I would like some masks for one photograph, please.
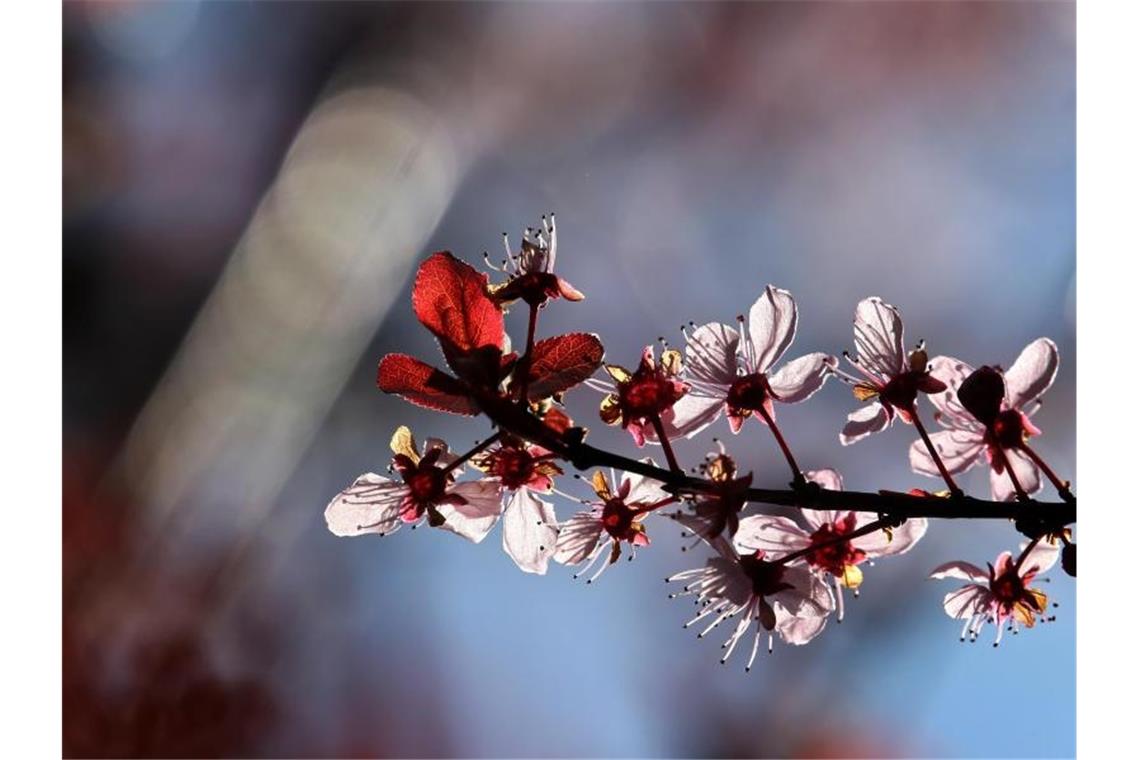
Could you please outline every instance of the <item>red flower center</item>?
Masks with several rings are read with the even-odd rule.
[[[735,409],[758,411],[762,409],[770,394],[770,388],[766,376],[760,373],[754,373],[738,378],[730,387],[726,399],[729,406]]]
[[[883,402],[902,410],[909,410],[915,403],[922,382],[927,373],[923,371],[909,371],[892,378],[879,392],[880,397]]]
[[[616,540],[632,540],[632,534],[637,532],[633,529],[634,520],[638,513],[627,505],[620,498],[611,498],[605,502],[602,517],[603,528]]]
[[[811,540],[813,548],[806,558],[808,563],[821,568],[839,577],[843,577],[847,566],[857,565],[866,559],[866,554],[863,550],[853,547],[849,540],[838,540],[844,535],[851,533],[855,527],[855,514],[850,512],[835,523],[826,523],[811,534]]]
[[[443,470],[432,465],[418,467],[415,472],[409,475],[405,481],[409,488],[412,500],[418,505],[436,504],[444,497],[446,485],[446,476]]]
[[[623,411],[628,419],[642,419],[658,414],[672,406],[681,395],[676,392],[674,382],[656,370],[642,368],[633,374],[629,381],[620,385],[618,389],[619,400]]]
[[[761,596],[768,596],[794,587],[783,581],[785,569],[783,565],[765,561],[760,556],[750,555],[741,557],[739,561],[742,568],[751,580],[754,594]]]
[[[1022,413],[1012,408],[999,413],[987,432],[987,436],[994,442],[1004,448],[1015,448],[1022,444],[1026,435],[1026,431],[1023,421]]]
[[[516,489],[528,484],[534,476],[535,458],[523,448],[505,447],[496,453],[491,468],[491,474],[498,476],[503,484],[510,489]]]
[[[1022,598],[1025,588],[1023,581],[1015,570],[1011,567],[1010,569],[990,581],[990,589],[993,594],[1005,608],[1011,607]]]

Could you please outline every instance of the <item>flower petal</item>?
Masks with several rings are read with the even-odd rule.
[[[849,445],[871,434],[879,432],[885,429],[890,425],[892,417],[888,409],[877,401],[866,405],[848,415],[847,420],[839,436],[842,445]]]
[[[928,526],[928,521],[924,518],[910,518],[900,526],[893,528],[890,532],[879,530],[856,539],[851,542],[854,547],[864,550],[869,558],[901,555],[911,549],[926,533]],[[874,519],[870,515],[866,515],[868,519]]]
[[[724,405],[724,399],[690,393],[683,397],[661,415],[662,424],[670,438],[679,437],[693,437],[718,418]],[[649,428],[646,432],[646,439],[657,444],[656,431]]]
[[[839,365],[836,357],[823,353],[812,353],[786,363],[777,371],[768,377],[769,385],[777,400],[784,403],[799,403],[809,398],[822,387],[828,376]]]
[[[809,481],[816,483],[825,489],[835,491],[839,491],[843,490],[843,480],[841,475],[837,470],[829,468],[809,471],[804,472],[804,477]]]
[[[943,382],[947,386],[946,390],[928,395],[937,411],[935,419],[946,428],[981,431],[983,427],[962,405],[957,396],[958,389],[962,382],[974,372],[974,367],[956,358],[947,356],[937,356],[929,363],[929,372],[932,377]]]
[[[560,526],[555,552],[553,557],[555,561],[561,564],[577,564],[588,558],[596,549],[603,530],[603,525],[599,516],[593,509],[577,513]]]
[[[749,314],[749,338],[755,353],[755,366],[753,370],[757,372],[766,372],[782,355],[793,341],[797,323],[797,308],[794,300],[788,291],[768,285],[751,308]]]
[[[794,615],[802,617],[815,617],[826,616],[834,609],[835,603],[829,585],[823,581],[813,572],[802,566],[789,565],[785,567],[781,580],[792,587],[772,594],[770,599]]]
[[[944,465],[951,474],[957,474],[966,471],[978,462],[984,451],[985,442],[982,433],[968,430],[946,430],[930,434],[930,440]],[[912,442],[909,451],[909,461],[914,472],[933,477],[940,477],[940,473],[924,442],[920,439]]]
[[[552,504],[539,499],[529,488],[519,488],[511,498],[503,514],[503,548],[522,571],[541,575],[546,573],[549,559],[554,554],[558,537],[557,518]]]
[[[1020,408],[1042,396],[1053,383],[1059,364],[1057,345],[1052,340],[1042,337],[1027,345],[1009,370],[1005,372],[1006,396],[1009,405],[1014,408]]]
[[[774,606],[776,617],[775,629],[783,641],[789,644],[800,646],[808,643],[822,632],[828,619],[826,615],[812,616],[802,616],[792,615],[778,601]]]
[[[440,503],[437,508],[446,521],[440,527],[463,537],[475,543],[481,542],[492,528],[500,516],[502,509],[501,485],[497,481],[489,479],[481,479],[457,484],[448,490],[447,494],[462,496],[466,503],[462,504]]]
[[[970,617],[986,608],[990,603],[992,596],[986,587],[971,584],[946,594],[943,601],[943,606],[947,615],[956,619],[964,619]]]
[[[1058,560],[1060,553],[1059,545],[1050,543],[1047,539],[1041,539],[1029,553],[1023,562],[1020,569],[1020,575],[1024,576],[1029,573],[1039,575],[1049,570]],[[1026,543],[1019,548],[1024,551]]]
[[[1037,467],[1027,456],[1017,449],[1004,449],[1005,454],[1016,477],[1027,494],[1032,495],[1040,491],[1042,487],[1041,474]],[[1016,500],[1017,494],[1009,474],[1003,470],[1000,474],[995,470],[990,470],[992,498],[997,501],[1011,501]]]
[[[663,482],[637,473],[624,473],[623,480],[628,481],[628,493],[624,500],[627,505],[648,505],[669,499],[671,495],[662,489]],[[647,458],[640,461],[644,463],[656,466],[655,461]]]
[[[753,554],[760,549],[776,558],[807,547],[810,543],[810,535],[794,521],[785,517],[756,515],[742,519],[733,540],[736,550],[743,555]]]
[[[861,300],[855,310],[854,324],[855,342],[859,358],[865,368],[879,375],[889,376],[901,373],[908,369],[907,358],[903,349],[904,341],[903,323],[899,311],[893,306],[884,302],[878,296]]]
[[[977,583],[986,584],[989,580],[988,572],[971,563],[963,561],[952,561],[941,565],[932,570],[929,576],[930,579],[957,579]]]
[[[685,350],[685,365],[688,375],[696,380],[721,385],[729,385],[735,381],[737,374],[737,352],[740,338],[737,329],[715,321],[701,326],[689,333]]]
[[[399,515],[401,501],[408,491],[404,484],[372,473],[366,473],[357,478],[351,486],[337,494],[326,508],[324,514],[329,531],[338,536],[353,536],[373,533],[382,535],[397,530],[401,523]]]

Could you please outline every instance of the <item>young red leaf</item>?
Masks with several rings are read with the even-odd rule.
[[[592,375],[600,365],[604,354],[603,346],[595,335],[583,333],[572,333],[541,340],[534,345],[529,365],[527,392],[529,400],[534,401],[563,392],[577,385]]]
[[[466,354],[490,347],[497,351],[501,349],[504,335],[504,322],[501,310],[487,294],[488,277],[445,251],[435,253],[420,266],[415,282],[412,295],[413,308],[420,321],[443,343],[445,354],[451,355],[456,352]]]
[[[478,414],[479,409],[461,382],[441,371],[413,357],[403,354],[388,354],[379,363],[377,374],[377,385],[382,391],[398,395],[412,403],[429,409],[471,416]]]

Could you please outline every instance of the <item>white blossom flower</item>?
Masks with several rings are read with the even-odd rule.
[[[738,330],[726,324],[712,322],[685,332],[685,379],[691,390],[661,417],[666,429],[672,434],[692,437],[725,413],[734,433],[739,432],[745,420],[754,414],[775,419],[773,402],[800,403],[820,389],[838,363],[834,356],[816,352],[794,359],[773,372],[774,367],[794,340],[798,317],[796,303],[789,292],[768,285],[749,311],[748,321],[740,316]]]
[[[648,513],[674,500],[672,496],[661,488],[661,482],[636,473],[623,473],[617,491],[613,491],[603,471],[596,470],[591,482],[599,501],[590,505],[590,509],[579,512],[561,525],[554,557],[555,561],[567,565],[585,563],[574,577],[579,577],[593,567],[600,558],[607,557],[601,566],[586,582],[591,583],[601,575],[604,570],[620,558],[622,541],[628,543],[633,551],[639,546],[648,546],[651,542],[641,521]],[[617,473],[611,471],[612,482],[617,482]],[[652,460],[646,458],[645,463],[654,464]]]
[[[686,628],[699,623],[706,624],[697,637],[703,637],[723,622],[737,619],[731,633],[722,646],[725,651],[721,659],[722,665],[730,657],[738,644],[752,630],[753,634],[751,652],[744,670],[749,671],[753,665],[762,635],[767,634],[768,652],[772,651],[775,633],[788,644],[803,645],[822,632],[828,615],[834,608],[834,600],[827,585],[805,567],[768,561],[763,552],[741,556],[728,541],[721,537],[710,542],[717,552],[704,566],[673,575],[666,581],[685,583],[683,590],[670,597],[693,596],[701,611],[685,624]]]
[[[456,459],[442,440],[428,438],[421,455],[408,428],[401,426],[393,435],[391,446],[394,453],[393,466],[402,479],[397,481],[372,473],[363,474],[330,502],[325,511],[325,517],[329,530],[337,536],[384,535],[394,532],[403,524],[419,525],[426,518],[431,526],[445,529],[476,543],[482,541],[498,519],[502,510],[501,485],[497,480],[485,478],[473,481],[455,482],[460,466],[452,466]]]
[[[906,553],[925,535],[928,525],[926,518],[913,518],[890,530],[879,530],[844,541],[841,537],[862,528],[876,519],[874,514],[852,511],[802,509],[806,529],[790,518],[775,516],[752,516],[742,519],[734,538],[735,547],[742,554],[762,551],[774,560],[795,553],[800,554],[789,564],[804,564],[824,580],[831,579],[837,599],[837,620],[842,621],[844,615],[843,588],[850,588],[857,595],[864,578],[860,565],[869,560]],[[836,470],[826,469],[804,473],[807,479],[831,491],[842,491],[842,478]]]
[[[857,371],[857,376],[839,372],[837,376],[852,385],[855,398],[869,403],[849,415],[840,435],[841,444],[848,445],[889,427],[896,415],[908,423],[912,422],[918,392],[935,393],[945,390],[945,384],[932,377],[927,370],[927,354],[922,344],[909,354],[904,351],[904,331],[901,316],[896,308],[877,297],[870,297],[858,303],[854,318],[854,340],[857,353],[854,357],[844,351],[844,356]]]
[[[986,571],[968,562],[958,561],[946,563],[934,569],[929,577],[933,579],[955,579],[967,581],[967,585],[947,594],[943,601],[944,610],[952,618],[965,621],[959,640],[976,640],[985,623],[993,623],[998,627],[994,647],[1000,643],[1003,632],[1007,627],[1015,633],[1023,626],[1032,628],[1037,620],[1042,620],[1048,604],[1047,594],[1029,585],[1035,577],[1044,573],[1054,565],[1059,555],[1058,546],[1043,538],[1027,554],[1023,543],[1021,562],[1015,562],[1010,551],[1002,552]]]
[[[946,430],[931,434],[931,442],[949,473],[958,475],[984,460],[989,463],[992,498],[1001,502],[1016,499],[1016,491],[1005,467],[1006,458],[1015,476],[1027,494],[1033,495],[1042,488],[1040,468],[1020,448],[1026,439],[1041,432],[1029,419],[1039,406],[1038,400],[1050,387],[1058,370],[1059,359],[1056,345],[1047,338],[1038,338],[1025,347],[1009,370],[1003,373],[1004,389],[996,414],[986,425],[964,407],[957,394],[962,383],[976,371],[973,367],[953,357],[937,356],[931,362],[931,375],[947,385],[946,391],[929,396],[937,410],[936,419]],[[937,477],[940,473],[921,439],[912,444],[909,453],[910,464],[916,473]],[[996,450],[1000,446],[1005,458]]]
[[[553,556],[558,536],[558,526],[553,504],[543,500],[536,494],[552,492],[554,485],[553,477],[563,472],[556,464],[550,451],[505,435],[500,445],[473,458],[471,464],[502,484],[504,507],[502,517],[502,537],[504,550],[522,571],[541,575],[546,573],[549,559]]]

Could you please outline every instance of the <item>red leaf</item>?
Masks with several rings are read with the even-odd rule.
[[[595,335],[583,333],[573,333],[550,338],[537,342],[534,346],[529,365],[527,392],[528,398],[533,401],[566,391],[591,376],[600,365],[604,354],[603,346]]]
[[[464,415],[472,416],[479,413],[479,409],[461,382],[441,371],[413,357],[403,354],[388,354],[379,363],[377,374],[377,385],[384,392],[398,395],[411,403],[430,409]]]
[[[415,282],[412,295],[413,308],[418,318],[444,345],[445,354],[456,352],[465,354],[489,347],[500,350],[503,342],[504,326],[502,311],[486,293],[488,277],[445,251],[435,253],[420,266]]]

